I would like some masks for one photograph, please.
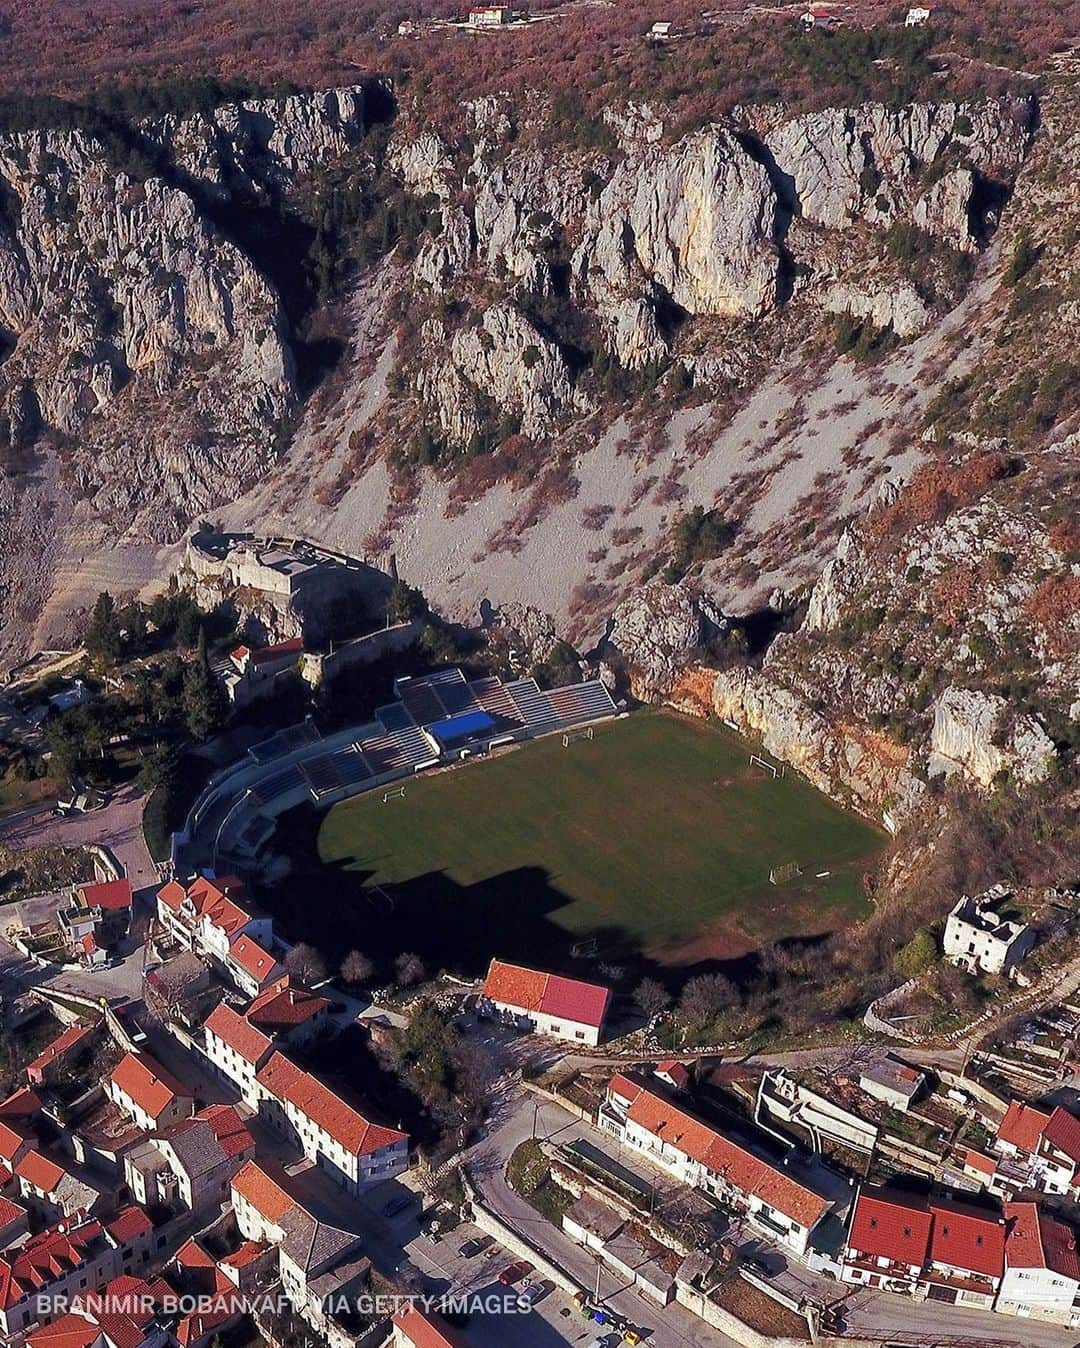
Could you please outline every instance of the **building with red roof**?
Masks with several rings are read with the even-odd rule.
[[[991,1190],[1005,1197],[1015,1197],[1021,1190],[1032,1189],[1060,1196],[1080,1197],[1080,1119],[1058,1105],[1049,1113],[1015,1100],[1010,1103],[992,1146],[1008,1162],[999,1167]]]
[[[167,1126],[191,1115],[194,1111],[193,1092],[145,1052],[133,1051],[126,1054],[103,1084],[108,1097],[143,1129],[152,1130]]]
[[[1030,1202],[1006,1203],[1005,1267],[996,1307],[999,1312],[1065,1325],[1074,1329],[1080,1326],[1080,1269],[1075,1229]]]
[[[232,939],[227,959],[230,975],[235,985],[248,996],[255,997],[270,983],[279,979],[284,972],[283,967],[269,949],[246,931]]]
[[[402,1131],[375,1124],[335,1094],[331,1089],[277,1051],[255,1075],[260,1092],[259,1113],[338,1183],[353,1192],[369,1184],[380,1182],[408,1168],[408,1135]]]
[[[100,1179],[93,1181],[83,1167],[78,1167],[65,1156],[63,1165],[42,1152],[36,1147],[25,1155],[14,1168],[14,1177],[18,1184],[20,1198],[32,1211],[47,1222],[94,1213],[102,1203],[104,1195]]]
[[[247,1159],[255,1154],[255,1142],[233,1106],[215,1104],[154,1134],[124,1156],[124,1172],[129,1188],[138,1201],[145,1204],[169,1203],[197,1212],[216,1208],[227,1199],[232,1177]]]
[[[243,1099],[253,1108],[258,1109],[260,1092],[256,1080],[256,1074],[274,1052],[274,1041],[270,1036],[224,1001],[214,1008],[202,1027],[203,1044],[208,1059],[219,1073],[239,1087]]]
[[[244,1014],[247,1020],[266,1034],[291,1043],[307,1043],[323,1030],[329,1017],[331,1003],[328,999],[308,989],[292,985],[286,975],[272,982],[248,1007]]]
[[[483,988],[481,1005],[492,1009],[501,1016],[535,1032],[572,1042],[594,1046],[598,1044],[610,1001],[610,989],[601,986],[492,959]]]
[[[975,1307],[992,1308],[1004,1269],[1005,1226],[1003,1218],[965,1202],[943,1198],[932,1198],[929,1204],[933,1219],[928,1263],[922,1281],[932,1299]]]
[[[865,1187],[860,1192],[853,1207],[842,1263],[844,1281],[894,1291],[914,1289],[928,1259],[933,1218],[926,1201],[880,1188]]]
[[[8,1198],[0,1196],[0,1249],[6,1249],[25,1233],[28,1227],[28,1214],[26,1208]]]
[[[157,892],[157,916],[160,923],[180,945],[211,961],[231,980],[236,966],[231,959],[233,943],[244,934],[266,949],[272,942],[272,920],[268,917],[254,915],[249,909],[245,888],[240,880],[234,877],[211,878],[200,875],[186,886],[174,880],[167,883]]]
[[[74,1024],[69,1026],[26,1066],[26,1077],[32,1086],[42,1086],[56,1079],[66,1065],[88,1049],[96,1027]]]
[[[96,1219],[76,1223],[64,1222],[41,1231],[19,1246],[0,1255],[0,1333],[11,1335],[24,1331],[53,1314],[58,1300],[97,1290],[119,1272],[119,1254],[115,1244]]]
[[[464,1348],[463,1341],[445,1323],[415,1304],[407,1304],[399,1309],[393,1317],[391,1338],[389,1348]]]
[[[612,1079],[598,1115],[599,1126],[688,1184],[699,1187],[729,1207],[746,1216],[750,1222],[800,1255],[805,1253],[811,1234],[833,1209],[833,1203],[793,1177],[785,1168],[778,1166],[723,1135],[644,1082],[621,1073]]]

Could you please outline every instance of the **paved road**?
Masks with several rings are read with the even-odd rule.
[[[124,868],[136,892],[158,885],[159,881],[157,869],[148,851],[142,829],[142,811],[147,796],[132,785],[121,788],[107,806],[100,810],[61,817],[55,815],[50,808],[34,811],[0,822],[0,838],[14,848],[53,845],[73,847],[97,844],[109,849]]]

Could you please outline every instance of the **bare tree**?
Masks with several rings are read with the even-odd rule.
[[[415,953],[403,952],[396,957],[394,964],[396,979],[399,986],[404,987],[413,986],[423,981],[426,977],[426,970],[422,961]]]
[[[656,978],[644,977],[636,988],[633,995],[635,1003],[644,1015],[651,1020],[670,1007],[672,999],[668,991]]]
[[[682,1015],[691,1020],[706,1020],[716,1016],[735,1002],[737,997],[736,989],[731,980],[720,974],[701,974],[690,979],[685,986],[680,999],[679,1008]]]
[[[301,942],[290,949],[284,958],[284,965],[290,975],[306,986],[311,986],[325,981],[328,976],[328,968],[325,960],[319,951],[312,945]]]
[[[143,981],[143,1002],[150,1015],[160,1024],[165,1025],[189,1018],[196,1006],[200,980],[200,971],[181,958],[171,964],[165,964],[145,975]]]
[[[370,982],[375,975],[375,966],[372,960],[358,950],[352,950],[345,955],[340,968],[341,977],[346,984],[352,987],[358,987]]]

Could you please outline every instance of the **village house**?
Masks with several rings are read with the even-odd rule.
[[[831,9],[820,6],[812,6],[802,13],[800,21],[805,31],[829,32],[841,22]]]
[[[620,1074],[610,1080],[598,1117],[599,1126],[687,1184],[704,1190],[727,1206],[745,1215],[754,1226],[799,1255],[805,1254],[812,1234],[831,1212],[833,1203],[806,1187],[781,1168],[761,1158],[722,1135],[641,1082]]]
[[[901,1113],[906,1113],[925,1083],[926,1075],[889,1056],[865,1068],[860,1074],[859,1087],[867,1094]]]
[[[153,1131],[167,1126],[191,1115],[194,1111],[193,1093],[145,1052],[127,1052],[103,1084],[106,1094],[121,1111],[129,1116],[144,1130]]]
[[[11,1336],[53,1317],[55,1307],[62,1297],[68,1299],[96,1291],[120,1272],[120,1247],[99,1220],[91,1218],[76,1222],[63,1221],[32,1236],[23,1244],[0,1255],[0,1333]]]
[[[480,1013],[497,1014],[499,1018],[536,1033],[591,1046],[598,1044],[610,1001],[610,990],[605,987],[534,970],[492,959],[481,994]]]
[[[88,1050],[96,1027],[75,1024],[68,1027],[26,1066],[26,1077],[31,1086],[41,1086],[53,1084],[67,1067],[84,1052]]]
[[[29,1216],[26,1208],[8,1198],[0,1196],[0,1250],[7,1250],[27,1233],[29,1226]]]
[[[468,21],[469,26],[475,28],[504,26],[512,22],[513,14],[509,6],[492,4],[475,6],[470,9]]]
[[[1027,957],[1035,943],[1035,933],[1030,927],[1019,921],[1003,919],[995,907],[1008,900],[1011,893],[1003,886],[996,886],[981,896],[961,898],[948,916],[944,936],[944,956],[952,963],[974,974],[1006,975]]]
[[[175,1318],[162,1314],[158,1307],[171,1290],[160,1278],[151,1283],[134,1276],[122,1275],[107,1283],[100,1291],[77,1298],[73,1310],[28,1336],[27,1348],[169,1348],[175,1341],[169,1328]]]
[[[133,904],[133,894],[131,881],[124,877],[73,886],[72,894],[75,908],[87,911],[93,910],[101,914],[100,928],[95,934],[100,943],[110,947],[123,940],[128,935]]]
[[[879,1129],[854,1111],[846,1108],[782,1069],[764,1073],[760,1079],[756,1104],[756,1118],[766,1114],[805,1131],[815,1151],[822,1151],[823,1141],[830,1140],[866,1153],[872,1151],[878,1139]]]
[[[329,1023],[331,1003],[328,999],[308,989],[291,985],[287,974],[270,982],[245,1010],[244,1017],[250,1024],[279,1041],[291,1044],[307,1044],[323,1032]]]
[[[1029,1202],[1006,1204],[1005,1269],[995,1309],[999,1312],[1073,1327],[1080,1327],[1080,1270],[1075,1231],[1064,1222]]]
[[[330,1307],[364,1290],[370,1277],[371,1263],[361,1252],[361,1237],[320,1220],[286,1190],[287,1178],[251,1160],[235,1175],[231,1187],[233,1210],[239,1232],[248,1241],[276,1247],[281,1287],[298,1314],[334,1344],[342,1341]]]
[[[93,1215],[103,1203],[105,1191],[87,1176],[57,1162],[36,1148],[25,1154],[13,1170],[21,1199],[31,1211],[48,1223],[81,1215]]]
[[[932,9],[927,6],[913,6],[908,9],[905,20],[905,27],[915,27],[927,25],[932,15]]]
[[[186,887],[175,881],[169,881],[157,893],[157,917],[163,928],[184,948],[206,959],[248,996],[256,996],[271,979],[280,976],[282,971],[270,949],[273,942],[272,920],[266,916],[254,916],[243,905],[246,901],[244,886],[234,877],[213,880],[199,876]]]
[[[37,1143],[24,1128],[13,1126],[0,1120],[0,1176],[9,1179],[22,1158],[32,1150],[37,1148]]]
[[[241,1319],[243,1302],[236,1294],[236,1287],[215,1258],[194,1238],[190,1238],[174,1255],[167,1269],[169,1278],[183,1298],[192,1298],[195,1306],[175,1329],[176,1340],[185,1348],[194,1343],[220,1343],[222,1335]]]
[[[260,1091],[259,1113],[280,1133],[287,1138],[343,1188],[354,1193],[365,1186],[391,1178],[408,1167],[408,1136],[404,1132],[372,1123],[322,1083],[277,1051],[255,1075]]]
[[[883,1189],[862,1188],[853,1207],[842,1259],[842,1281],[897,1292],[914,1290],[927,1263],[933,1219],[927,1203]]]
[[[930,1199],[930,1208],[933,1218],[928,1264],[921,1281],[931,1300],[991,1310],[1003,1274],[1005,1233],[1003,1220],[970,1205],[954,1200]]]
[[[992,1143],[993,1150],[1010,1163],[997,1166],[993,1187],[1005,1195],[1028,1187],[1059,1196],[1080,1195],[1077,1173],[1080,1168],[1080,1120],[1058,1105],[1049,1113],[1015,1100],[1010,1104]]]
[[[180,1204],[193,1212],[218,1206],[227,1199],[231,1177],[255,1152],[254,1141],[234,1109],[227,1105],[213,1105],[153,1136],[127,1154],[124,1159],[125,1178],[137,1202],[146,1205],[159,1203]]]
[[[218,1073],[238,1086],[245,1102],[254,1109],[258,1109],[260,1093],[255,1074],[268,1060],[274,1050],[273,1040],[226,1002],[221,1002],[214,1009],[203,1025],[203,1042],[206,1056]]]
[[[394,1315],[388,1348],[463,1348],[463,1341],[443,1323],[417,1305],[411,1304],[402,1307]]]

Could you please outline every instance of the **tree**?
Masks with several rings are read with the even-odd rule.
[[[140,790],[150,792],[161,786],[170,787],[175,785],[178,772],[178,759],[174,748],[169,744],[159,743],[152,746],[143,758],[136,780]]]
[[[372,960],[358,950],[352,950],[346,954],[341,964],[340,973],[344,982],[351,987],[358,987],[370,982],[375,974],[375,966]]]
[[[288,973],[306,986],[313,986],[326,980],[328,976],[328,967],[322,955],[313,945],[302,942],[290,948],[283,961]]]
[[[394,962],[396,981],[401,988],[413,986],[423,981],[426,977],[426,970],[422,961],[415,953],[403,952],[397,956]]]
[[[210,737],[221,727],[226,718],[226,699],[221,685],[211,670],[207,653],[205,631],[200,627],[195,655],[186,668],[184,676],[183,699],[187,728],[193,739],[201,741]]]
[[[680,1000],[679,1009],[682,1016],[691,1021],[705,1021],[713,1018],[732,1005],[736,998],[736,990],[731,980],[720,974],[701,974],[690,979],[683,989]]]
[[[119,658],[121,651],[120,627],[112,597],[107,591],[102,591],[96,600],[85,639],[86,648],[90,654],[108,664],[112,664]]]
[[[400,580],[396,580],[391,589],[387,600],[386,615],[389,622],[394,623],[405,622],[425,615],[428,610],[428,605],[421,591],[404,583]]]
[[[672,1002],[671,996],[662,983],[652,977],[644,977],[633,992],[635,1004],[648,1019],[652,1020],[670,1007]]]
[[[149,1013],[159,1024],[167,1025],[189,1017],[195,1008],[200,980],[199,971],[188,955],[164,965],[144,976],[143,985],[143,1001]]]
[[[460,1038],[459,1031],[431,1001],[424,1000],[416,1009],[401,1037],[399,1060],[402,1070],[427,1106],[447,1101],[454,1096],[456,1082],[455,1060]]]
[[[936,962],[938,955],[937,941],[928,927],[921,927],[915,933],[911,940],[898,951],[893,961],[896,971],[907,979],[913,978],[926,971]]]

